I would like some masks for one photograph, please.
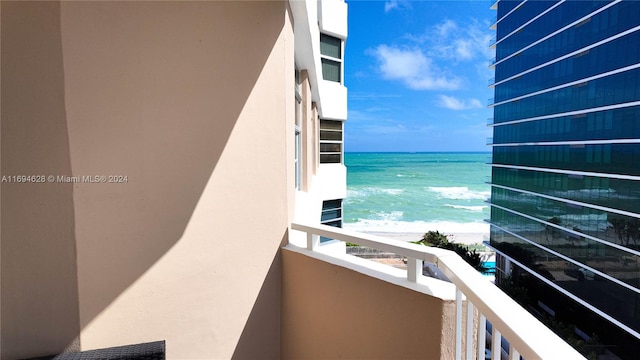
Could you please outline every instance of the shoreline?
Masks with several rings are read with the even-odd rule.
[[[452,243],[456,243],[468,246],[481,245],[484,239],[489,237],[489,233],[478,232],[476,233],[444,233]],[[398,240],[407,242],[420,240],[423,237],[424,233],[420,233],[404,232],[406,233],[394,232],[366,231],[361,231],[364,233],[390,239]],[[372,260],[389,265],[402,269],[406,269],[406,265],[397,259],[380,258]],[[490,248],[486,247],[484,251],[476,249],[482,257],[482,262],[495,262],[495,253]]]
[[[489,233],[479,232],[470,233],[462,232],[455,233],[445,232],[440,232],[446,235],[450,242],[467,245],[482,244],[483,241],[489,237]],[[361,231],[364,233],[391,239],[399,240],[408,242],[421,240],[424,234],[425,233],[406,232],[402,233],[398,232],[365,231],[364,231]]]

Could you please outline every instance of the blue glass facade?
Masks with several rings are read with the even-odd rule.
[[[494,131],[493,144],[503,144],[529,142],[562,142],[586,140],[631,139],[640,138],[640,106],[631,106],[629,107],[621,107],[605,111],[590,111],[582,114],[554,117],[517,123],[510,126],[495,126]]]
[[[620,34],[637,26],[638,4],[634,1],[619,3],[584,20],[583,17],[573,16],[569,19],[559,18],[557,12],[566,7],[585,14],[589,14],[589,10],[600,5],[606,6],[611,2],[585,1],[569,1],[563,3],[548,13],[534,21],[519,32],[506,38],[502,36],[497,38],[496,59],[503,62],[501,71],[496,73],[496,82],[534,67]],[[513,36],[517,39],[521,33],[528,34],[535,34],[535,38],[530,38],[516,44],[511,44],[514,40],[506,41]],[[524,5],[515,12],[503,19],[499,18],[497,29],[499,34],[503,22],[512,16],[516,16],[521,12],[527,12]],[[549,35],[574,23],[576,24],[550,38]],[[539,1],[546,4],[550,7],[557,2]],[[531,13],[529,18],[540,15]],[[538,1],[526,1],[533,3],[538,3]],[[534,32],[532,27],[537,27]]]
[[[538,70],[521,75],[517,82],[495,85],[495,103],[540,91],[564,84],[595,76],[638,64],[640,60],[640,36],[639,32],[634,32],[594,48],[585,50]]]
[[[491,216],[491,245],[498,253],[496,281],[500,283],[510,276],[528,276],[530,304],[550,311],[559,319],[575,325],[586,334],[596,334],[606,349],[623,358],[634,358],[640,350],[640,1],[502,1],[497,2],[496,50],[494,98]]]

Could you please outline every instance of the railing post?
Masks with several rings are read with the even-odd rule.
[[[502,337],[500,331],[498,331],[495,325],[496,324],[492,324],[492,349],[491,347],[492,355],[492,360],[501,360],[502,349],[501,344]]]
[[[422,265],[423,267],[422,260],[421,260],[413,258],[407,258],[407,279],[411,282],[417,282],[418,277],[422,275]]]
[[[477,347],[478,353],[477,360],[485,359],[486,334],[486,317],[480,313],[478,327],[478,336]]]
[[[513,360],[518,360],[520,359],[520,355],[518,351],[512,346],[510,348],[510,359]]]
[[[455,360],[462,360],[462,292],[458,289],[456,289],[456,328],[455,351]]]
[[[472,360],[473,331],[474,311],[474,306],[468,297],[467,300],[467,308],[466,341],[466,360]]]
[[[312,233],[311,232],[307,232],[307,249],[311,251],[315,251],[319,243],[319,236]]]

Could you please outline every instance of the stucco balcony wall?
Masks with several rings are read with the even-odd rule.
[[[434,296],[392,283],[369,272],[350,261],[335,259],[327,261],[322,254],[307,254],[292,247],[283,248],[283,296],[281,337],[282,341],[281,354],[283,359],[384,359],[454,359],[455,337],[455,301],[448,295],[453,295],[453,287],[443,283],[441,291],[446,296]]]

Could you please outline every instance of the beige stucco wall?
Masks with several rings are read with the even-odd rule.
[[[75,226],[72,184],[31,183],[17,183],[12,176],[22,175],[67,174],[71,172],[71,163],[64,93],[63,55],[60,46],[61,41],[59,7],[56,3],[39,4],[2,2],[0,25],[2,78],[1,119],[1,175],[7,177],[1,184],[1,256],[0,261],[1,289],[0,357],[5,360],[32,353],[29,348],[38,348],[38,353],[64,350],[68,346],[73,346],[79,331],[79,309],[77,279]],[[22,13],[20,17],[12,16],[17,12]]]
[[[293,195],[293,36],[285,2],[215,2],[126,2],[2,3],[2,175],[42,174],[78,176],[127,176],[126,183],[92,183],[2,184],[1,274],[2,278],[1,357],[7,359],[56,353],[75,343],[86,349],[166,339],[168,359],[280,358],[280,302],[281,262],[278,249],[286,236]]]
[[[282,355],[282,359],[452,359],[454,355],[454,331],[455,305],[450,299],[445,300],[384,281],[378,278],[296,252],[284,248],[283,258]]]

